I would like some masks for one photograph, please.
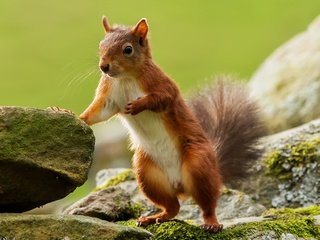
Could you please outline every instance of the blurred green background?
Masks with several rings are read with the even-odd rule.
[[[320,1],[312,0],[234,0],[172,1],[164,0],[160,1],[100,0],[89,1],[71,0],[57,0],[53,1],[33,0],[24,1],[18,0],[1,0],[0,7],[0,57],[0,105],[17,105],[44,108],[48,106],[58,106],[70,109],[77,113],[81,113],[91,100],[99,78],[97,50],[99,41],[104,37],[100,21],[102,15],[106,15],[111,23],[133,25],[142,17],[147,17],[150,27],[150,35],[154,59],[170,75],[178,82],[184,93],[218,73],[233,73],[242,78],[249,78],[262,61],[278,46],[299,32],[303,31],[307,26],[320,12]]]

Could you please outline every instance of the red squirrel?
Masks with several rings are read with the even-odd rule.
[[[146,19],[142,19],[133,27],[111,26],[104,16],[102,22],[106,34],[99,47],[99,64],[102,74],[94,99],[87,109],[81,114],[80,118],[90,125],[107,120],[115,115],[119,116],[129,132],[134,152],[133,167],[140,189],[153,203],[162,209],[161,213],[150,216],[142,216],[137,220],[138,226],[145,226],[151,223],[163,222],[172,219],[178,214],[180,206],[178,199],[183,196],[192,196],[194,200],[202,209],[204,222],[202,228],[211,232],[219,232],[224,226],[218,222],[215,211],[222,181],[229,181],[246,175],[245,168],[256,156],[257,152],[253,145],[261,135],[256,107],[242,89],[222,82],[212,89],[208,87],[193,98],[189,104],[183,99],[175,82],[169,77],[153,62],[147,37],[149,28]]]

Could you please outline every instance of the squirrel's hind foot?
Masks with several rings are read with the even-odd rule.
[[[166,214],[161,214],[160,212],[160,214],[149,216],[141,216],[137,221],[137,226],[141,227],[145,227],[149,225],[149,224],[156,223],[161,223],[170,220]]]
[[[213,233],[216,233],[222,230],[223,229],[223,225],[221,224],[204,224],[199,227],[206,231]]]

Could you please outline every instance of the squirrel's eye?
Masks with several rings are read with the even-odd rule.
[[[131,56],[133,53],[133,47],[131,46],[126,46],[123,50],[123,54],[129,56]]]

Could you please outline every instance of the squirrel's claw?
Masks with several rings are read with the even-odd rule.
[[[131,114],[133,110],[132,107],[132,102],[130,102],[125,106],[125,110],[124,113],[127,114]]]
[[[147,222],[145,218],[139,218],[137,221],[137,226],[140,227],[145,227],[149,225],[150,223],[148,220]]]
[[[143,109],[140,99],[142,98],[138,98],[137,100],[129,102],[127,104],[125,107],[124,113],[127,114],[135,115],[143,111],[145,109]]]
[[[54,106],[53,107],[49,107],[46,109],[57,113],[59,112],[66,113],[73,115],[76,115],[73,111],[66,109],[61,108]]]
[[[223,225],[221,224],[204,224],[200,226],[203,230],[213,233],[216,233],[222,230],[223,229]]]
[[[137,221],[137,226],[140,227],[145,227],[151,224],[155,224],[153,223],[159,224],[164,222],[168,220],[169,219],[167,219],[160,215],[161,216],[157,215],[153,215],[155,216],[144,216],[140,217]]]

